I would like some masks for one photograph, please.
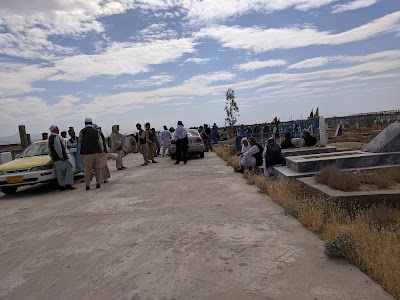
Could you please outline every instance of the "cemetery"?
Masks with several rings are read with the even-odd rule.
[[[336,152],[336,149],[330,152],[315,154],[314,149],[303,149],[301,155],[286,155],[286,166],[282,166],[274,167],[274,175],[275,179],[280,180],[295,178],[310,192],[331,200],[345,202],[349,205],[355,204],[368,205],[374,203],[387,203],[395,206],[399,206],[400,192],[400,173],[399,169],[394,167],[400,165],[400,123],[396,122],[389,125],[359,151],[350,151]],[[318,180],[318,176],[325,170],[338,176],[330,178],[330,182],[347,181],[347,185],[345,189],[338,189],[322,180]],[[384,175],[389,173],[394,174],[392,179]],[[373,182],[372,178],[377,178],[379,176],[380,180]]]

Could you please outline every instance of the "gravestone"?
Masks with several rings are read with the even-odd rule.
[[[395,122],[388,126],[382,131],[369,143],[361,150],[367,152],[379,153],[388,152],[400,152],[400,122]]]
[[[342,136],[343,134],[343,128],[341,124],[337,125],[337,127],[335,133],[335,137]]]
[[[328,137],[326,129],[325,119],[322,117],[320,117],[319,120],[319,126],[320,140],[319,145],[324,147],[327,146],[328,142]]]

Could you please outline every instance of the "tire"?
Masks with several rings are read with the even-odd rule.
[[[176,159],[176,154],[171,154],[171,156],[170,156],[172,160]]]
[[[7,195],[14,194],[16,193],[18,187],[2,187],[1,189],[1,193],[2,192]]]
[[[204,158],[204,152],[200,152],[202,153],[199,153],[200,158]]]

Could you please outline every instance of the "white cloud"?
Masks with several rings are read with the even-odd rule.
[[[139,38],[144,41],[150,41],[166,39],[175,39],[178,37],[178,33],[174,30],[170,28],[167,28],[167,24],[164,22],[160,22],[162,23],[153,24],[142,30],[141,30],[137,36],[135,34],[134,38]]]
[[[7,96],[14,95],[36,91],[42,91],[45,89],[43,88],[34,87],[33,84],[38,81],[43,80],[55,72],[49,68],[36,65],[29,65],[17,63],[5,62],[0,62],[0,96]]]
[[[263,29],[258,27],[248,28],[220,26],[206,28],[195,34],[197,38],[209,37],[217,40],[225,47],[235,49],[240,49],[251,50],[255,52],[264,52],[277,49],[290,49],[315,45],[337,45],[364,40],[378,35],[390,32],[400,32],[400,10],[355,28],[341,33],[331,33],[327,31],[319,31],[313,28],[291,28],[269,29]]]
[[[210,58],[197,58],[193,57],[195,58],[189,58],[184,61],[186,63],[187,63],[204,64],[211,60]]]
[[[89,55],[76,55],[55,61],[54,69],[59,73],[49,78],[49,80],[78,81],[84,80],[90,77],[103,75],[116,76],[123,74],[136,74],[150,71],[150,65],[157,65],[173,61],[181,57],[185,53],[193,53],[195,44],[189,39],[182,39],[178,40],[163,40],[146,43],[113,43],[103,54]]]
[[[1,53],[13,56],[18,56],[28,58],[43,58],[48,59],[53,58],[59,55],[69,54],[77,50],[73,48],[61,46],[51,41],[50,36],[62,36],[81,37],[91,32],[99,33],[103,31],[105,26],[96,19],[98,18],[125,12],[128,8],[132,7],[133,3],[127,0],[121,0],[117,1],[113,0],[106,1],[92,0],[57,0],[47,1],[35,0],[31,1],[19,0],[3,0],[0,9],[0,25],[3,32],[6,32],[0,34]]]
[[[232,80],[237,76],[233,73],[224,71],[220,71],[220,72],[211,73],[198,75],[194,76],[189,79],[185,81],[185,85],[192,86],[204,86],[214,82],[223,81],[230,81]]]
[[[242,71],[253,71],[255,70],[264,68],[269,67],[283,66],[287,64],[286,63],[284,60],[269,60],[265,61],[253,61],[241,64],[235,66],[236,68]]]
[[[367,55],[357,56],[344,56],[346,55],[327,57],[317,57],[305,60],[288,66],[288,69],[295,69],[310,68],[319,67],[327,64],[331,62],[342,62],[347,63],[362,62],[366,62],[375,60],[380,59],[396,59],[400,58],[400,50],[390,50],[388,51],[384,51]]]
[[[351,10],[354,10],[371,6],[380,1],[381,0],[356,0],[354,1],[349,2],[345,4],[334,5],[332,13],[338,13]]]
[[[159,74],[161,75],[155,75],[143,80],[136,80],[131,83],[115,85],[114,87],[125,88],[135,88],[153,86],[160,86],[166,83],[170,82],[174,80],[174,77],[169,75],[163,74]]]
[[[175,106],[188,105],[193,103],[191,102],[170,102],[168,103],[163,104],[160,106]]]

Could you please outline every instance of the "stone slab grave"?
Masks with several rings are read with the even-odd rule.
[[[400,164],[400,152],[375,153],[371,153],[359,151],[343,151],[345,152],[329,153],[315,155],[297,156],[286,157],[286,166],[291,169],[299,173],[312,172],[316,172],[323,168],[331,166],[335,166],[342,169],[358,168],[362,168],[376,166],[383,166]]]
[[[369,143],[361,151],[368,152],[376,153],[393,152],[400,152],[400,122],[395,122],[388,126],[382,131]]]
[[[384,203],[391,206],[398,207],[400,206],[400,189],[387,190],[365,191],[354,191],[346,192],[338,190],[333,189],[326,185],[318,183],[315,179],[315,177],[308,177],[304,178],[298,178],[299,182],[304,185],[306,189],[310,192],[321,196],[325,199],[328,199],[346,206],[350,205],[365,206],[369,206],[372,204],[377,204]]]
[[[328,146],[326,147],[320,147],[310,148],[304,147],[298,148],[284,149],[282,150],[282,154],[284,157],[293,156],[309,155],[314,154],[330,153],[338,151],[337,150],[337,148],[333,146]]]

